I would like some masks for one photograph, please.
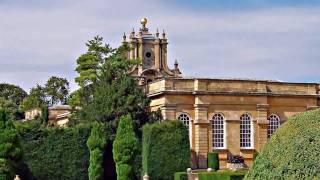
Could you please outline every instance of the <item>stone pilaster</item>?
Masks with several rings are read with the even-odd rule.
[[[139,73],[137,74],[141,74],[144,68],[143,66],[145,65],[143,53],[144,53],[144,51],[143,46],[144,48],[143,40],[144,39],[140,38],[138,40],[138,51],[137,58],[140,58],[142,61],[142,66],[140,66],[138,71]]]
[[[268,111],[269,105],[267,104],[257,104],[258,117],[257,122],[258,127],[257,131],[258,135],[258,147],[255,147],[256,150],[260,151],[263,146],[266,142],[267,140],[268,122],[267,115],[268,117]]]
[[[164,120],[172,120],[176,119],[176,106],[178,105],[174,104],[166,104],[162,107],[161,108],[161,112]]]
[[[207,154],[209,151],[209,146],[208,127],[209,123],[208,118],[208,104],[196,104],[194,105],[195,109],[195,117],[194,121],[195,129],[195,144],[194,149],[197,155],[198,164],[198,168],[207,168]]]
[[[155,39],[154,51],[155,55],[155,67],[156,69],[160,69],[160,41],[157,37],[157,39]]]

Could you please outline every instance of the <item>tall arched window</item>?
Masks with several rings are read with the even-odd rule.
[[[280,125],[280,119],[277,115],[273,114],[271,114],[268,118],[269,122],[268,127],[268,138],[271,137],[271,136],[276,130]]]
[[[240,147],[243,148],[252,148],[253,142],[253,133],[251,116],[248,114],[242,114],[240,117]]]
[[[225,146],[225,127],[224,118],[222,114],[220,113],[216,113],[218,114],[214,114],[212,118],[212,138],[213,148],[219,149],[220,148],[224,148]]]
[[[179,120],[184,124],[187,126],[189,126],[190,122],[190,116],[189,118],[188,114],[184,113],[182,113],[178,116],[178,120]]]

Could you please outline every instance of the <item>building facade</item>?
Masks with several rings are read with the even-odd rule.
[[[176,61],[173,70],[169,68],[167,62],[167,43],[166,35],[163,31],[161,39],[157,30],[154,35],[150,33],[146,25],[148,20],[144,18],[141,21],[142,26],[137,34],[132,31],[128,40],[124,34],[123,39],[123,43],[131,46],[132,50],[127,55],[128,59],[138,58],[142,60],[142,64],[134,67],[130,73],[140,79],[140,84],[144,86],[148,95],[151,100],[150,108],[153,110],[161,109],[164,120],[173,120],[178,119],[188,126],[189,130],[190,145],[194,167],[199,168],[207,168],[207,156],[208,152],[219,152],[220,167],[226,167],[227,159],[227,154],[240,155],[244,157],[246,164],[250,166],[253,160],[253,153],[259,152],[268,139],[275,131],[280,126],[291,116],[298,113],[317,108],[320,106],[320,83],[294,83],[266,80],[206,78],[191,78],[183,77]]]

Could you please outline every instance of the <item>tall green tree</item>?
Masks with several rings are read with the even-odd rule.
[[[128,116],[122,116],[120,119],[119,125],[117,130],[116,137],[113,143],[113,156],[116,163],[116,167],[117,177],[118,180],[130,180],[134,179],[135,175],[134,174],[134,166],[135,156],[137,155],[139,143],[134,130],[134,124],[132,119],[130,115],[126,115]]]
[[[101,70],[103,65],[106,58],[112,54],[115,50],[116,49],[111,48],[111,46],[103,43],[103,38],[98,36],[97,36],[93,38],[95,39],[89,40],[86,44],[87,48],[87,52],[81,55],[77,60],[77,66],[75,70],[77,71],[79,75],[75,79],[76,83],[80,86],[80,88],[77,93],[81,95],[77,96],[73,96],[73,98],[80,98],[72,101],[81,101],[81,105],[89,101],[90,97],[92,97],[93,89],[94,84],[98,81],[98,78],[101,74]]]
[[[76,79],[80,87],[80,88],[71,98],[69,102],[80,105],[81,109],[79,113],[80,119],[91,120],[89,121],[111,122],[116,126],[118,119],[123,115],[130,114],[135,121],[138,128],[148,120],[148,110],[149,100],[135,79],[128,75],[127,73],[133,66],[138,64],[139,60],[126,60],[125,55],[130,50],[128,46],[125,45],[115,49],[112,48],[108,45],[103,43],[103,39],[100,37],[96,37],[87,43],[88,51],[77,59],[77,65],[76,71],[80,74]]]
[[[55,76],[51,76],[47,81],[45,85],[44,90],[46,97],[47,100],[49,104],[49,106],[55,105],[60,103],[61,104],[65,104],[67,101],[69,93],[69,83],[66,78],[57,77]]]
[[[12,122],[12,121],[9,120],[7,112],[3,109],[0,109],[0,179],[13,179],[14,175],[15,175],[17,166],[20,161],[22,157],[22,149],[19,142],[19,134]]]
[[[19,105],[21,105],[23,100],[27,95],[27,94],[23,89],[18,86],[10,84],[5,83],[1,83],[0,86],[0,107],[7,109],[8,112],[13,119],[22,119],[23,117],[23,112]]]

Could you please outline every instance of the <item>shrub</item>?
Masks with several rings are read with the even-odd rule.
[[[317,110],[311,111],[298,114],[292,117],[277,130],[266,144],[255,161],[246,178],[247,179],[320,179],[320,158],[319,154],[320,140],[320,109]]]
[[[149,175],[150,179],[160,179],[165,180],[169,179],[171,180],[175,172],[182,171],[186,170],[191,165],[190,160],[190,150],[188,132],[187,127],[179,121],[167,121],[159,123],[153,124],[148,124],[143,127],[143,137],[142,141],[143,145],[142,154],[142,158],[143,174],[146,173]]]
[[[218,170],[219,168],[219,157],[218,153],[214,152],[209,152],[208,155],[208,168],[212,168],[214,170]]]
[[[247,171],[245,170],[240,171],[236,171],[222,170],[218,170],[220,171],[206,172],[198,172],[198,174],[199,180],[242,180],[244,177]],[[176,172],[174,176],[174,180],[186,180],[188,179],[187,174],[186,172]]]
[[[176,172],[174,175],[174,180],[188,180],[188,177],[186,172]]]
[[[253,161],[256,159],[259,154],[258,152],[254,152],[253,157]]]
[[[0,109],[0,179],[13,179],[14,176],[16,172],[17,166],[21,159],[22,155],[22,150],[19,139],[19,134],[12,122],[12,121],[8,119],[8,115],[6,111],[2,109]]]
[[[90,163],[88,171],[89,173],[89,179],[92,180],[96,180],[103,179],[103,166],[102,168],[103,162],[103,153],[106,147],[107,143],[107,139],[108,137],[104,133],[102,124],[96,122],[96,123],[93,124],[93,129],[92,127],[91,133],[87,141],[87,145],[90,151]]]
[[[87,125],[72,127],[74,128],[68,128],[60,129],[55,127],[51,128],[41,129],[41,121],[29,121],[31,122],[16,123],[21,137],[21,142],[24,152],[23,161],[24,159],[25,164],[21,164],[19,175],[20,175],[21,179],[33,179],[32,175],[37,179],[45,179],[49,180],[64,179],[75,179],[84,180],[88,179],[89,151],[86,145],[86,142],[90,134],[91,127]]]
[[[236,171],[236,172],[225,170],[220,170],[222,171],[210,172],[201,172],[198,174],[199,180],[240,180],[244,178],[246,171]]]
[[[134,170],[133,165],[134,167],[135,156],[137,155],[139,142],[134,131],[134,123],[131,117],[132,116],[126,115],[128,116],[122,116],[120,119],[119,125],[117,130],[116,137],[113,143],[113,156],[116,163],[116,167],[117,177],[118,180],[130,180],[134,178]]]

